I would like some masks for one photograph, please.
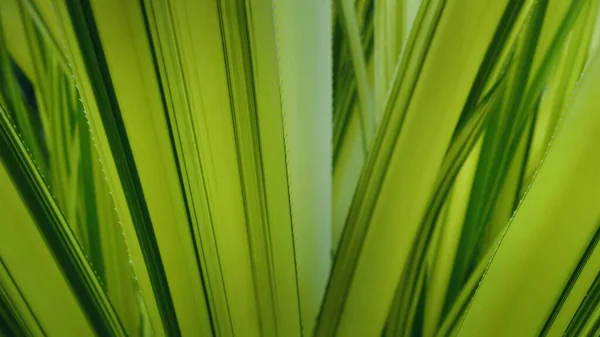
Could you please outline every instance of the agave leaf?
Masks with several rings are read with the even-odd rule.
[[[375,53],[374,57],[375,69],[375,105],[377,113],[384,110],[385,99],[393,74],[401,53],[403,43],[410,27],[406,22],[408,19],[407,11],[408,1],[397,1],[377,0],[375,3],[375,13],[377,16],[375,20]]]
[[[24,33],[22,16],[20,11],[19,4],[15,1],[9,0],[1,2],[2,10],[2,15],[0,15],[0,82],[2,85],[2,94],[6,106],[15,122],[18,126],[23,138],[30,146],[30,151],[38,160],[43,173],[47,170],[45,161],[42,161],[42,149],[39,145],[39,136],[35,134],[34,122],[32,116],[27,113],[28,107],[22,97],[16,76],[10,55],[12,53],[17,55],[23,62],[18,64],[28,78],[33,78],[34,72],[32,61],[27,49],[22,47],[23,43],[14,40],[14,38],[21,38],[20,33]],[[5,35],[5,31],[14,31],[17,33]],[[23,34],[22,41],[28,38]]]
[[[395,287],[408,253],[437,172],[477,70],[475,64],[479,64],[492,37],[494,29],[506,3],[498,2],[484,8],[480,3],[469,3],[469,15],[464,15],[464,8],[453,1],[439,3],[433,2],[430,8],[426,4],[420,18],[426,17],[435,23],[426,27],[432,31],[417,33],[410,39],[419,43],[424,43],[423,54],[414,55],[416,64],[405,68],[420,75],[416,84],[408,77],[397,75],[403,86],[393,84],[384,118],[375,141],[372,153],[364,170],[344,232],[315,335],[376,335],[383,326]],[[435,101],[427,98],[432,86],[453,82]],[[450,37],[459,35],[470,41],[469,48],[455,48]],[[393,226],[394,219],[402,219],[404,226]],[[435,114],[437,123],[428,123]],[[351,324],[360,318],[363,324]],[[368,261],[382,261],[376,265]],[[402,132],[397,135],[401,124]],[[404,74],[404,68],[397,73]]]
[[[98,64],[90,41],[87,28],[82,16],[75,16],[76,21],[71,21],[68,5],[63,2],[54,1],[53,5],[59,25],[60,36],[64,43],[65,52],[73,72],[89,126],[92,142],[99,155],[103,177],[113,198],[114,206],[112,206],[117,213],[117,218],[126,240],[131,263],[134,267],[153,330],[159,335],[163,328],[156,297],[160,300],[161,305],[167,307],[162,311],[166,316],[173,313],[168,308],[170,301],[163,288],[157,285],[166,283],[161,264],[152,263],[146,264],[144,254],[149,261],[157,255],[156,241],[148,226],[141,225],[148,217],[146,208],[137,206],[139,189],[139,181],[126,168],[131,166],[131,160],[124,149],[129,145],[121,143],[119,136],[120,129],[116,127],[118,119],[110,113],[112,111],[111,102],[107,98],[104,84],[99,76]],[[83,25],[78,32],[82,34],[80,43],[73,24]],[[106,123],[114,123],[107,129],[112,131],[107,133],[102,118],[107,118]],[[89,72],[85,62],[84,54],[90,67]],[[151,285],[154,284],[157,292],[156,296]],[[100,111],[104,111],[104,115],[100,115]],[[119,172],[116,167],[122,168]],[[136,227],[140,230],[137,234]]]
[[[207,291],[207,300],[211,310],[215,330],[226,335],[232,334],[234,323],[241,318],[231,315],[229,302],[236,294],[229,282],[225,283],[229,274],[227,255],[218,252],[218,244],[224,240],[214,223],[225,216],[217,206],[222,203],[223,196],[214,192],[218,190],[212,181],[217,181],[220,187],[232,195],[234,186],[218,179],[216,167],[230,175],[232,171],[225,171],[224,163],[235,161],[230,157],[214,156],[210,147],[211,143],[220,142],[225,149],[236,150],[227,137],[218,138],[206,124],[212,125],[212,129],[223,130],[222,121],[206,113],[206,109],[224,109],[218,95],[202,93],[202,88],[207,86],[198,74],[210,74],[220,80],[218,88],[222,88],[225,76],[221,69],[203,60],[211,60],[197,49],[189,48],[193,43],[214,48],[220,48],[221,40],[212,38],[219,24],[216,6],[203,5],[199,7],[189,3],[175,3],[171,6],[147,2],[144,9],[152,37],[152,46],[164,89],[162,94],[166,103],[172,137],[178,140],[174,143],[179,163],[181,179],[186,182],[184,186],[194,238],[199,245],[196,249],[202,265],[202,269]],[[229,219],[238,217],[242,203],[238,194],[235,199],[231,197],[230,208],[238,212],[230,212]],[[194,29],[212,31],[212,37],[188,33],[193,25],[200,25]],[[196,21],[190,20],[189,12],[205,13],[205,19]],[[243,239],[237,241],[230,239],[231,244],[248,249]],[[246,281],[252,277],[247,270],[243,270]],[[212,165],[205,164],[202,158],[211,158]],[[225,90],[212,90],[222,95]],[[226,136],[231,136],[229,130]]]
[[[82,27],[75,30],[85,55],[84,59],[91,77],[96,96],[105,106],[100,112],[105,129],[112,131],[120,130],[111,138],[111,149],[114,156],[118,147],[126,166],[119,169],[119,175],[129,175],[131,201],[129,209],[138,212],[139,219],[134,219],[140,242],[155,239],[144,252],[148,265],[158,269],[153,273],[154,291],[157,295],[165,329],[171,333],[207,334],[211,329],[207,311],[202,282],[197,268],[192,239],[189,235],[189,227],[171,146],[167,123],[162,109],[161,98],[148,42],[144,37],[145,28],[143,15],[140,6],[118,2],[80,4],[68,2],[67,6],[72,20]],[[113,13],[110,21],[102,20],[109,12]],[[110,71],[110,78],[105,76]]]
[[[2,260],[0,260],[0,322],[0,334],[7,336],[14,335],[40,335],[44,334],[43,330],[40,324],[19,287]]]
[[[596,275],[596,277],[586,293],[584,298],[581,302],[575,314],[572,318],[564,334],[566,336],[573,337],[571,336],[588,335],[597,330],[599,324],[600,315],[598,307],[600,303],[600,276]]]
[[[0,17],[2,30],[12,33],[7,35],[3,32],[2,41],[5,46],[5,51],[11,50],[10,51],[14,57],[15,61],[29,79],[35,80],[35,71],[32,59],[28,50],[27,39],[28,41],[27,32],[25,29],[23,21],[24,17],[21,13],[21,5],[19,0],[3,0],[0,4],[2,9]],[[2,91],[6,90],[4,86]]]
[[[3,144],[1,156],[3,164],[2,177],[4,186],[1,190],[7,194],[4,199],[15,205],[7,205],[5,211],[9,212],[6,225],[0,226],[3,231],[2,257],[6,267],[19,285],[29,283],[28,288],[22,287],[24,293],[31,291],[29,286],[37,284],[37,278],[28,271],[28,266],[40,264],[31,259],[28,263],[21,263],[26,258],[45,260],[47,264],[33,272],[48,272],[53,280],[48,284],[56,290],[58,299],[69,301],[66,317],[56,313],[49,302],[39,309],[33,309],[39,319],[45,321],[42,326],[50,325],[52,329],[63,329],[69,325],[70,315],[80,317],[80,321],[73,323],[75,329],[84,335],[91,334],[91,328],[100,333],[119,335],[124,335],[123,327],[77,240],[66,221],[49,189],[13,125],[4,106],[4,102],[0,101],[0,140]],[[20,258],[21,252],[19,241],[20,231],[27,231],[23,238],[33,245],[30,255]],[[41,292],[31,296],[37,303],[46,301]],[[56,319],[58,323],[47,323]],[[50,262],[53,257],[58,263]],[[24,281],[23,277],[31,279]]]
[[[424,336],[434,336],[439,327],[442,323],[442,319],[446,319],[448,315],[442,312],[453,265],[452,262],[455,257],[467,207],[477,162],[481,149],[481,139],[479,139],[457,174],[454,184],[450,192],[435,228],[437,238],[434,245],[430,248],[431,260],[431,274],[427,290],[429,296],[425,305]]]
[[[22,21],[28,28],[25,52],[35,61],[35,81],[30,82],[28,78],[19,77],[17,68],[4,67],[8,74],[15,73],[19,81],[18,85],[24,88],[18,94],[25,104],[21,105],[18,115],[26,116],[35,122],[31,131],[35,131],[38,137],[31,139],[24,137],[28,148],[36,147],[43,150],[41,154],[32,151],[32,159],[42,164],[40,172],[46,179],[60,208],[86,254],[98,278],[120,317],[125,322],[124,327],[128,332],[139,331],[140,314],[138,291],[116,217],[111,217],[114,213],[113,206],[109,206],[102,215],[98,215],[96,201],[112,204],[104,179],[93,179],[93,167],[98,165],[97,157],[91,145],[88,128],[71,73],[54,37],[50,33],[46,20],[40,17],[33,3],[20,0],[19,5]],[[26,126],[17,123],[19,132],[27,130]],[[51,22],[55,19],[50,15]],[[107,262],[110,267],[105,269]]]
[[[541,98],[539,109],[536,114],[534,130],[528,161],[521,193],[531,179],[538,166],[541,159],[554,132],[559,118],[566,105],[575,85],[579,78],[582,70],[589,57],[588,53],[597,15],[598,2],[588,1],[584,7],[582,18],[575,23],[568,39],[561,51],[555,67],[551,76],[548,80],[548,84]]]
[[[15,306],[18,313],[25,322],[36,321],[38,324],[28,324],[20,329],[26,329],[32,332],[37,330],[47,334],[61,335],[75,332],[82,336],[94,336],[94,328],[103,329],[92,325],[86,316],[85,309],[90,303],[79,303],[76,294],[72,292],[63,272],[53,259],[52,251],[47,247],[42,236],[36,227],[36,222],[31,216],[27,207],[22,200],[4,165],[0,169],[0,176],[2,187],[2,197],[7,200],[3,205],[3,215],[6,222],[0,227],[2,240],[1,250],[2,258],[2,288]],[[61,310],[56,310],[55,303],[61,303]],[[29,247],[24,252],[22,246]],[[32,317],[26,320],[26,315]],[[38,282],[41,278],[45,282]]]
[[[361,131],[366,127],[364,123],[375,123],[374,105],[370,72],[373,56],[374,35],[373,18],[374,1],[368,0],[352,2],[343,0],[335,2],[333,42],[333,59],[334,65],[333,84],[334,88],[333,93],[334,98],[333,113],[333,148],[334,164],[339,153],[346,143],[347,135],[347,128],[352,118],[357,118],[360,122]],[[360,150],[363,154],[367,151],[366,142],[373,137],[360,133],[361,146]],[[365,105],[370,110],[362,112]],[[372,135],[374,130],[365,130]],[[359,94],[359,85],[361,86]]]
[[[419,292],[416,288],[419,284],[419,278],[424,274],[426,267],[426,255],[434,233],[436,224],[447,196],[460,169],[480,137],[487,117],[503,96],[505,85],[502,77],[499,81],[482,100],[474,113],[470,113],[471,117],[461,129],[450,144],[440,168],[431,199],[428,204],[426,214],[421,223],[410,254],[409,262],[405,265],[395,296],[386,327],[386,335],[410,335],[412,327],[410,323],[416,315],[415,310],[420,297]]]
[[[0,199],[7,222],[0,224],[0,335],[82,335],[413,336],[596,335],[600,325],[599,181],[597,94],[600,83],[598,0],[521,0],[351,0],[323,1],[245,0],[175,1],[0,0]],[[66,307],[57,313],[56,302]]]
[[[413,318],[426,313],[414,313],[409,307],[415,308],[420,297],[414,288],[417,284],[417,275],[422,274],[422,270],[428,268],[426,254],[435,247],[434,238],[438,231],[435,227],[442,226],[439,217],[442,211],[442,207],[446,202],[448,193],[453,184],[457,174],[479,138],[486,125],[487,116],[497,112],[506,90],[505,70],[510,62],[513,54],[501,52],[506,42],[517,30],[513,28],[521,10],[522,4],[514,3],[508,6],[498,27],[493,40],[487,52],[463,110],[459,124],[454,133],[453,139],[442,163],[429,205],[421,224],[411,251],[410,263],[406,265],[398,286],[386,329],[386,334],[393,335],[409,335],[415,327],[410,324]],[[444,301],[442,296],[428,296],[425,307],[429,312],[430,306],[437,307]],[[425,315],[427,322],[426,330],[435,329],[435,323],[428,321],[429,315]],[[432,270],[429,275],[437,278],[437,270]],[[482,100],[477,105],[473,105],[472,101]],[[485,90],[489,90],[484,97],[480,97]],[[436,287],[443,287],[442,283],[438,282]],[[447,289],[437,289],[445,294]],[[406,318],[406,312],[412,313]],[[495,83],[490,89],[490,83]],[[452,257],[457,252],[453,250]],[[456,222],[455,215],[452,221]],[[437,315],[443,314],[439,311]]]
[[[366,158],[362,148],[360,122],[357,115],[359,107],[355,105],[352,112],[345,130],[345,138],[344,143],[339,152],[334,158],[334,163],[332,171],[332,227],[331,231],[332,241],[332,260],[335,255],[335,251],[341,238],[357,185]]]
[[[496,180],[504,178],[508,171],[507,167],[503,170],[498,164],[500,159],[504,158],[504,154],[501,150],[506,142],[505,140],[516,127],[512,124],[517,120],[518,106],[522,97],[521,93],[527,81],[527,74],[535,49],[535,42],[543,21],[546,5],[542,0],[533,7],[530,19],[515,50],[516,56],[511,63],[507,78],[509,90],[501,108],[495,110],[496,113],[491,115],[486,129],[477,171],[473,185],[473,189],[457,254],[452,278],[450,282],[447,303],[452,301],[453,297],[469,275],[470,268],[476,264],[475,260],[481,249],[480,237],[484,227],[488,222],[492,208],[489,206],[499,194],[500,185]],[[513,153],[509,153],[507,157],[512,158]]]
[[[599,228],[592,237],[580,259],[567,284],[564,288],[559,300],[556,303],[544,326],[540,335],[545,336],[563,336],[568,327],[568,325],[574,318],[580,304],[584,305],[584,298],[591,293],[600,268],[600,249],[597,249],[600,238],[600,225]]]
[[[315,121],[326,119],[327,91],[316,85],[306,92],[297,90],[298,83],[316,80],[312,74],[319,73],[325,76],[319,83],[326,84],[327,71],[298,73],[280,75],[288,85],[279,94],[274,29],[267,24],[274,14],[266,2],[236,6],[225,3],[179,3],[175,6],[154,8],[153,2],[137,6],[122,3],[84,4],[69,2],[57,4],[69,53],[92,126],[99,130],[93,134],[101,157],[107,159],[105,166],[134,264],[142,269],[140,283],[153,325],[160,335],[162,321],[168,334],[217,329],[227,335],[234,328],[249,334],[294,333],[301,333],[296,306],[306,312],[306,322],[314,321],[328,269],[306,279],[296,277],[294,242],[303,262],[296,267],[306,271],[323,258],[320,250],[308,249],[329,223],[319,223],[329,211],[327,192],[317,199],[311,186],[326,186],[327,151],[320,162],[307,163],[287,154],[287,144],[298,154],[321,147],[319,142],[304,144],[303,132],[317,124],[310,120],[303,127],[296,106],[288,103],[324,94],[314,105]],[[327,61],[310,61],[315,53],[310,48],[306,70],[315,65],[328,70]],[[292,301],[298,302],[295,279],[308,300],[298,305],[288,305]],[[186,43],[197,28],[204,28],[208,34],[194,37],[193,44]],[[298,17],[293,7],[285,7],[282,16],[293,18]],[[202,13],[208,20],[188,20],[189,13]],[[287,191],[288,182],[297,179],[301,182],[295,191]],[[225,145],[225,151],[211,149],[211,143]],[[284,122],[294,120],[293,128],[282,127],[282,114]],[[287,46],[279,47],[281,55],[291,55]],[[277,32],[295,33],[287,24]],[[207,305],[215,314],[212,320],[206,316]],[[118,17],[105,21],[116,7]],[[222,55],[206,53],[224,47]],[[302,230],[292,236],[292,223]],[[187,288],[196,290],[194,297],[184,292]],[[190,44],[209,47],[194,50]],[[126,39],[133,42],[125,46],[120,43]],[[180,282],[191,282],[189,287],[182,287]],[[209,113],[215,108],[226,113]],[[198,313],[205,318],[198,324]],[[139,124],[142,120],[152,128]],[[320,245],[328,253],[328,245]],[[206,77],[207,71],[216,77]],[[179,231],[172,231],[172,223]]]
[[[274,9],[279,73],[281,84],[281,95],[288,179],[292,217],[300,307],[303,334],[308,335],[312,333],[317,320],[331,266],[330,254],[331,250],[331,180],[332,155],[331,148],[322,144],[330,144],[332,135],[331,126],[332,85],[330,81],[332,74],[332,62],[329,52],[332,48],[330,37],[322,33],[331,27],[331,4],[321,0],[303,1],[283,1],[276,0]]]
[[[338,245],[351,202],[368,149],[368,145],[371,141],[376,127],[376,120],[382,116],[375,107],[374,70],[375,66],[374,37],[375,33],[374,20],[375,1],[371,0],[353,2],[349,1],[337,1],[335,6],[333,54],[334,69],[333,78],[333,154],[333,210],[332,237],[332,255],[335,255],[335,249]]]
[[[356,83],[360,105],[360,120],[363,150],[366,153],[373,135],[375,126],[375,122],[374,103],[367,76],[367,68],[364,56],[364,50],[361,44],[360,32],[354,11],[353,4],[350,0],[338,0],[339,9],[337,13],[341,18],[343,30],[346,34],[353,65],[354,72],[356,76]]]
[[[470,271],[477,263],[478,256],[485,253],[486,242],[482,240],[482,233],[491,220],[495,206],[497,219],[492,222],[492,226],[487,228],[487,234],[483,237],[495,238],[497,234],[489,231],[494,228],[500,229],[510,214],[519,192],[518,187],[503,188],[508,195],[508,200],[496,204],[506,180],[507,175],[512,171],[518,184],[522,170],[525,163],[524,159],[520,159],[517,164],[512,164],[515,157],[524,158],[517,151],[518,147],[529,134],[525,132],[527,125],[535,111],[535,105],[547,78],[547,74],[553,65],[568,32],[582,7],[582,2],[575,2],[564,11],[563,19],[551,40],[552,49],[545,54],[537,70],[529,75],[527,71],[534,68],[536,60],[534,58],[537,48],[535,42],[540,35],[548,4],[542,1],[535,4],[531,10],[530,21],[519,41],[516,50],[518,62],[514,63],[510,80],[512,92],[508,97],[503,108],[495,115],[490,118],[491,125],[487,128],[480,161],[467,214],[453,273],[447,305],[451,302],[454,295],[467,278]],[[500,211],[505,203],[507,210]]]
[[[600,73],[600,58],[596,57],[585,74],[569,112],[564,116],[547,156],[521,206],[505,233],[492,259],[459,330],[459,336],[482,334],[489,336],[498,336],[516,333],[529,334],[541,333],[548,317],[583,253],[581,248],[586,246],[597,229],[599,216],[597,204],[600,183],[596,174],[600,161],[592,155],[597,140],[598,116],[594,113],[596,104],[598,81]],[[487,314],[490,310],[503,317],[502,324]],[[560,184],[561,179],[569,177],[570,184]],[[520,310],[516,311],[511,309],[515,304],[519,302]],[[501,295],[496,291],[500,283],[503,290]],[[562,240],[567,234],[571,240]],[[573,228],[572,223],[578,224]]]

